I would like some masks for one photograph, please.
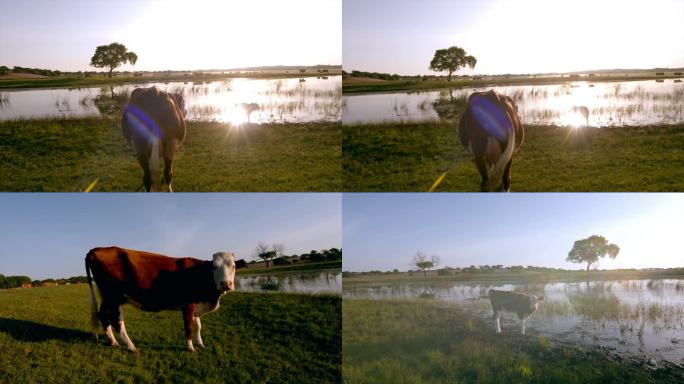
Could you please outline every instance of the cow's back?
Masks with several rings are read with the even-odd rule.
[[[127,106],[122,117],[122,127],[123,133],[129,143],[139,145],[147,142],[147,138],[151,133],[166,142],[173,140],[181,142],[185,139],[186,129],[183,114],[176,98],[154,87],[147,88],[137,88],[132,92]],[[140,123],[144,125],[146,132],[141,132],[139,127],[135,125]]]
[[[507,145],[510,130],[515,130],[516,143],[514,148],[518,149],[521,145],[524,137],[524,130],[514,100],[493,90],[485,92],[474,92],[469,96],[467,106],[461,118],[459,125],[459,138],[461,143],[465,148],[469,148],[475,153],[484,153],[488,137],[494,137],[499,143],[502,151]]]
[[[498,311],[503,310],[517,313],[525,310],[529,305],[529,298],[522,294],[508,291],[492,290],[489,291],[490,302],[493,310]]]
[[[126,249],[117,247],[93,248],[86,257],[87,263],[99,288],[102,295],[110,295],[117,298],[126,297],[141,305],[145,309],[156,310],[184,302],[188,296],[194,294],[194,287],[187,287],[193,282],[205,283],[202,287],[206,284],[205,280],[208,276],[207,262],[192,258],[174,258],[153,253]]]

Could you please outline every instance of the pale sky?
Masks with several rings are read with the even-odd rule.
[[[143,0],[34,0],[26,1],[0,0],[0,65],[30,67],[75,71],[97,69],[88,66],[97,46],[117,42],[122,43],[139,56],[136,66],[126,65],[119,70],[145,70],[224,69],[252,66],[279,65],[339,65],[342,61],[342,0],[336,0]]]
[[[418,251],[441,256],[441,266],[466,267],[473,265],[526,265],[571,269],[585,269],[587,264],[574,264],[564,261],[575,241],[599,234],[621,247],[621,251],[615,260],[600,258],[599,269],[684,267],[684,194],[648,193],[528,193],[502,194],[458,193],[431,194],[425,193],[385,193],[363,194],[343,194],[343,232],[344,250],[343,269],[351,271],[388,270],[409,270],[412,256]]]
[[[34,279],[56,278],[85,275],[84,258],[91,248],[112,245],[164,254],[178,257],[187,256],[209,260],[216,251],[232,251],[240,259],[252,260],[257,242],[282,243],[288,255],[341,246],[341,194],[265,193],[220,193],[144,194],[111,193],[101,194],[60,193],[2,193],[0,199],[0,275],[26,275]]]
[[[459,0],[344,0],[343,15],[343,66],[346,71],[357,70],[393,73],[408,75],[433,74],[428,68],[435,50],[455,45],[460,47],[479,60],[474,70],[461,70],[458,74],[486,74],[564,72],[594,69],[676,67],[684,67],[684,1],[680,0]]]

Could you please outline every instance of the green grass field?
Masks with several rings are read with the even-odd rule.
[[[333,383],[341,381],[341,301],[339,297],[323,295],[313,296],[282,294],[231,293],[223,298],[219,310],[202,318],[202,334],[206,348],[195,354],[186,351],[182,321],[180,311],[142,312],[126,304],[123,308],[128,334],[141,352],[137,355],[106,345],[102,331],[96,343],[89,327],[88,285],[75,285],[0,291],[0,383],[191,383]]]
[[[350,383],[419,383],[423,384],[440,383],[681,383],[684,378],[684,370],[666,365],[654,370],[643,362],[625,359],[602,350],[584,351],[578,348],[561,345],[530,332],[525,336],[518,333],[505,333],[498,335],[494,332],[493,325],[482,319],[462,311],[455,305],[438,305],[430,301],[412,300],[393,301],[343,300],[343,381]]]
[[[684,124],[667,126],[572,129],[549,126],[526,126],[525,140],[520,151],[513,161],[511,190],[516,192],[589,191],[684,191]],[[427,123],[360,125],[342,125],[344,191],[427,191],[438,177],[447,172],[437,191],[479,191],[479,176],[470,153],[459,143],[457,123]]]
[[[341,127],[337,123],[250,125],[233,131],[228,124],[216,123],[190,122],[186,139],[174,162],[174,190],[179,192],[196,191],[211,192],[234,191],[338,191],[342,188],[341,171]],[[0,191],[84,191],[93,181],[99,180],[92,191],[142,191],[142,171],[131,148],[122,136],[119,119],[93,119],[56,119],[0,122],[0,187]]]

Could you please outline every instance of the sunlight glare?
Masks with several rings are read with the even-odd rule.
[[[223,69],[267,65],[298,65],[339,64],[341,60],[341,38],[342,30],[340,14],[341,2],[336,0],[328,1],[294,0],[286,2],[266,0],[254,1],[204,1],[191,2],[175,1],[152,2],[126,26],[121,34],[111,38],[123,40],[131,50],[139,53],[138,63],[132,69],[140,68],[162,70],[169,68],[180,69]]]

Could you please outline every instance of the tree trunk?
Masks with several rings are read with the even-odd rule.
[[[587,268],[587,272],[589,272],[590,268],[590,267],[592,263],[588,263]]]
[[[112,75],[112,74],[114,67],[110,67],[109,74],[108,72],[108,77],[110,77],[111,79]]]
[[[453,72],[454,71],[449,71],[448,76],[448,82],[452,81],[451,80],[451,76]]]
[[[266,259],[267,268],[269,268],[269,261],[270,260]]]

